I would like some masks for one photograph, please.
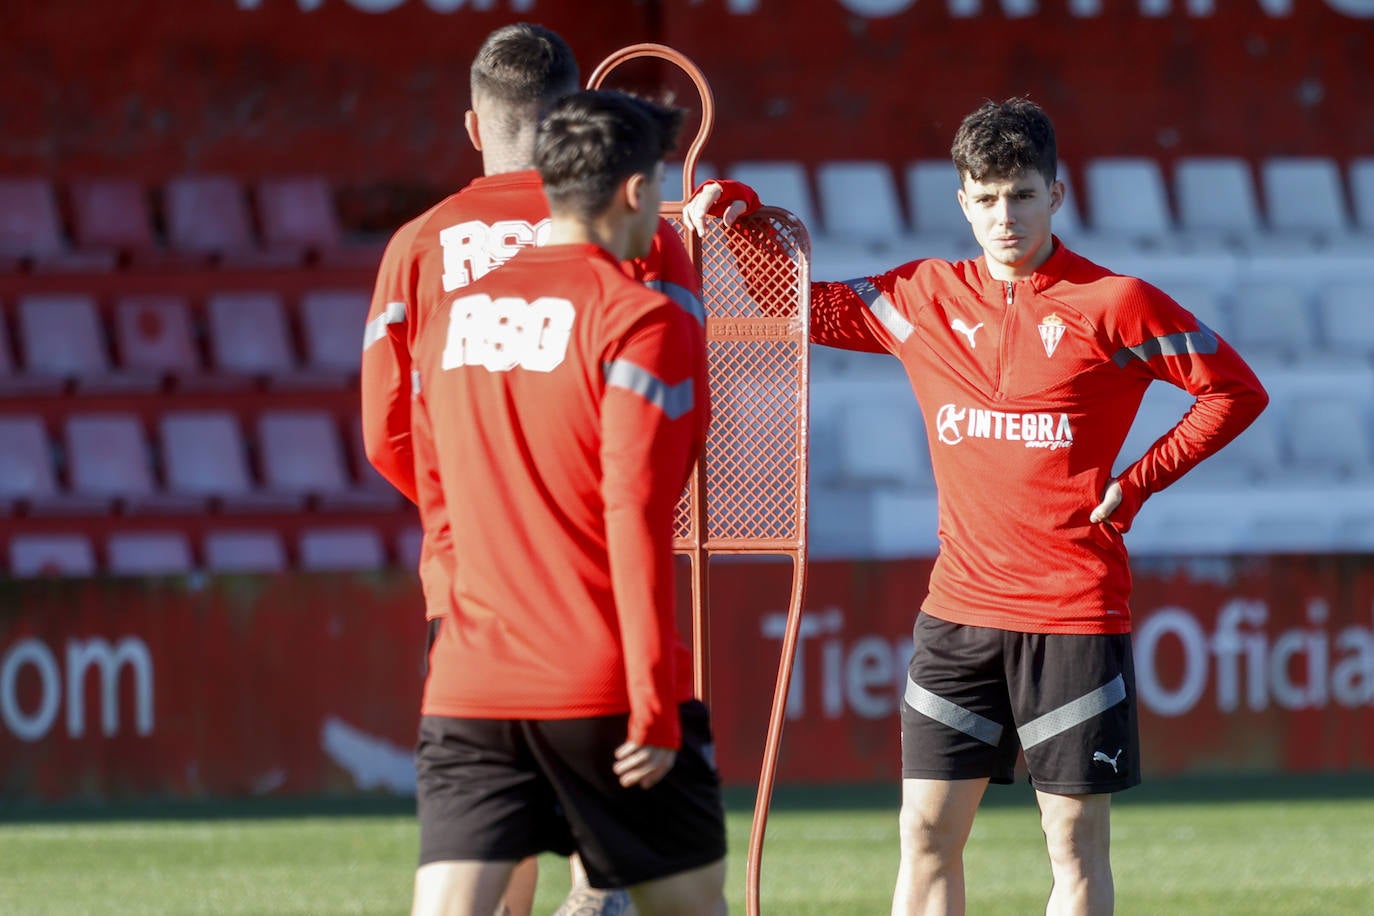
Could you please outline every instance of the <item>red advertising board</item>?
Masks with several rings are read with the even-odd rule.
[[[406,574],[6,583],[0,621],[0,800],[410,790],[424,632],[417,587]],[[1208,769],[1313,772],[1374,767],[1374,561],[1367,557],[1278,558],[1137,563],[1133,608],[1144,765],[1147,777]],[[915,610],[924,594],[929,560],[891,562],[826,562],[813,565],[779,768],[780,784],[894,781],[898,778],[898,709]],[[757,777],[789,583],[786,564],[734,562],[713,567],[713,709],[720,765],[727,782],[746,785]]]

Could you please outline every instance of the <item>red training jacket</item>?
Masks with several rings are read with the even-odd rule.
[[[445,293],[464,287],[502,265],[523,248],[543,244],[549,236],[549,210],[537,171],[523,171],[480,177],[400,228],[388,243],[379,270],[365,332],[361,370],[362,428],[366,456],[378,472],[414,503],[417,498],[411,438],[412,350],[415,340]],[[626,273],[663,293],[704,318],[697,275],[678,234],[662,220],[651,251],[645,258],[625,263]],[[448,584],[428,537],[422,547],[420,572],[429,618],[448,612]]]
[[[413,423],[418,492],[428,532],[444,543],[453,600],[432,652],[422,711],[428,715],[494,718],[565,718],[629,712],[629,741],[674,748],[680,743],[677,704],[692,695],[690,654],[676,632],[672,543],[675,507],[705,439],[709,413],[704,332],[695,313],[628,278],[609,253],[592,244],[527,249],[500,270],[444,298],[415,343],[414,362],[419,380]]]
[[[1169,485],[1243,431],[1267,405],[1267,393],[1234,349],[1163,292],[1141,280],[1112,273],[1065,248],[1056,238],[1053,255],[1031,277],[1011,283],[991,278],[982,258],[962,261],[918,260],[871,278],[812,285],[811,336],[814,342],[849,349],[893,353],[903,362],[922,410],[938,492],[940,548],[922,610],[955,623],[1043,633],[1116,633],[1130,631],[1130,575],[1123,535],[1144,499]],[[1195,394],[1196,402],[1177,425],[1119,475],[1124,501],[1103,525],[1088,521],[1113,476],[1112,470],[1148,385],[1159,379]]]

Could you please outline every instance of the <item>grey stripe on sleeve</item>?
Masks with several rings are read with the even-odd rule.
[[[706,315],[704,306],[699,298],[687,288],[679,284],[661,280],[652,280],[645,284],[651,288],[664,294],[697,321],[699,325],[705,326]]]
[[[905,342],[914,331],[913,325],[897,311],[889,299],[867,278],[858,278],[845,282],[861,299],[883,326],[900,342]]]
[[[372,345],[386,336],[389,325],[406,322],[406,306],[404,302],[398,301],[388,302],[382,313],[366,324],[363,339],[363,350],[367,349]]]
[[[688,378],[675,385],[670,385],[647,370],[625,359],[619,359],[604,365],[603,369],[607,386],[622,388],[634,392],[661,409],[670,420],[675,420],[692,410],[695,403],[693,379]]]
[[[1218,350],[1218,339],[1215,333],[1200,323],[1198,331],[1188,332],[1179,332],[1149,339],[1135,346],[1121,348],[1113,357],[1113,361],[1120,367],[1125,367],[1134,359],[1146,361],[1156,356],[1178,356],[1187,353],[1210,354]]]

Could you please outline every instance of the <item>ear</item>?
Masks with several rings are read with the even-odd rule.
[[[481,151],[482,147],[479,126],[479,119],[475,110],[470,109],[465,112],[464,119],[464,125],[472,145],[476,150]]]
[[[1055,180],[1050,186],[1049,190],[1050,196],[1050,213],[1053,214],[1057,212],[1063,204],[1066,197],[1066,184],[1061,180]]]
[[[969,212],[968,199],[964,190],[961,186],[956,193],[957,199],[962,212],[965,216],[966,220],[972,222],[972,218]]]
[[[643,209],[645,182],[649,179],[642,173],[635,173],[628,177],[623,185],[626,204],[629,210],[636,213]]]

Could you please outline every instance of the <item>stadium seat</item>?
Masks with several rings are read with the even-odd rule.
[[[1350,223],[1339,171],[1334,160],[1314,157],[1277,157],[1262,161],[1261,170],[1268,224],[1272,231],[1311,237],[1321,241],[1339,240],[1348,230]]]
[[[1286,424],[1293,467],[1298,474],[1323,479],[1369,478],[1374,475],[1374,443],[1371,439],[1371,405],[1368,399],[1333,398],[1306,403],[1286,413]]]
[[[1175,232],[1164,179],[1158,163],[1154,159],[1105,157],[1090,160],[1085,168],[1090,229],[1094,233],[1125,238],[1136,242],[1161,243]]]
[[[1316,323],[1306,296],[1294,288],[1269,284],[1263,286],[1247,285],[1236,288],[1231,311],[1232,333],[1228,338],[1245,357],[1255,354],[1280,356],[1287,359],[1299,359],[1315,350],[1317,345]]]
[[[908,232],[903,222],[896,184],[891,170],[886,163],[869,161],[837,161],[821,163],[817,168],[816,177],[825,230],[828,235],[847,241],[891,245]]]
[[[74,493],[107,498],[151,497],[155,491],[149,447],[138,417],[131,413],[102,413],[98,414],[74,414],[66,420],[64,434],[66,462],[70,487]]]
[[[323,176],[296,176],[265,179],[256,184],[255,194],[265,244],[270,247],[300,252],[330,249],[340,245],[342,236],[330,186]]]
[[[264,411],[257,422],[257,440],[260,470],[267,489],[273,492],[295,494],[338,494],[350,490],[345,460],[334,419],[327,412],[306,410],[294,411]]]
[[[1349,178],[1356,222],[1359,228],[1366,234],[1374,234],[1374,156],[1355,159],[1349,167]]]
[[[370,292],[366,290],[312,290],[305,293],[301,299],[300,312],[307,366],[312,369],[352,376],[359,371],[363,331],[370,305]]]
[[[970,228],[956,197],[960,182],[956,171],[949,159],[917,161],[908,165],[905,174],[908,197],[910,201],[913,229],[919,236],[944,236],[956,239],[969,237]]]
[[[762,204],[782,208],[789,211],[813,232],[822,228],[817,219],[805,166],[798,162],[759,162],[740,162],[730,169],[728,177],[748,185],[758,193]]]
[[[141,182],[132,178],[80,178],[72,181],[67,187],[73,215],[75,243],[83,249],[111,251],[135,257],[147,255],[155,251],[157,245],[154,235],[152,213],[147,192]]]
[[[190,305],[183,296],[155,294],[133,294],[121,296],[116,302],[114,312],[114,337],[119,364],[124,367],[161,374],[187,376],[201,371],[201,359],[195,343]]]
[[[19,368],[19,360],[11,344],[7,311],[0,302],[0,398],[15,398],[32,396],[50,395],[60,391],[66,383],[62,377],[54,375],[40,375],[27,373]]]
[[[89,577],[96,573],[96,560],[94,548],[89,538],[82,534],[20,534],[11,536],[9,547],[9,565],[10,575],[17,578],[28,578],[52,575],[74,577]]]
[[[160,447],[169,491],[193,496],[231,498],[248,496],[254,491],[244,442],[236,418],[227,411],[171,411],[160,417],[158,424]]]
[[[95,301],[92,297],[84,294],[48,293],[35,293],[24,296],[19,300],[17,312],[20,342],[26,371],[32,374],[70,378],[104,375],[110,372],[110,363]]]
[[[217,255],[249,251],[255,248],[248,203],[241,186],[233,178],[223,175],[181,175],[169,178],[164,187],[164,209],[170,245],[176,250],[203,255]]]
[[[40,500],[57,496],[59,492],[53,466],[52,452],[42,420],[34,415],[0,415],[0,505]]]
[[[930,491],[934,488],[929,453],[921,417],[913,401],[909,397],[904,400],[849,404],[842,409],[837,418],[840,478],[846,485]]]
[[[252,376],[287,375],[296,368],[288,321],[280,296],[272,291],[231,291],[211,293],[205,306],[213,365],[220,371]]]
[[[158,576],[190,573],[194,566],[190,544],[186,535],[178,531],[126,531],[110,533],[106,543],[106,567],[113,575],[134,576]]]
[[[374,529],[366,527],[308,529],[302,532],[298,543],[300,568],[309,571],[336,571],[377,569],[386,565],[386,553],[380,535]]]
[[[275,573],[284,571],[287,567],[287,556],[281,537],[276,532],[267,530],[237,530],[233,531],[211,531],[204,536],[203,548],[206,568],[211,572],[224,573]]]
[[[33,259],[61,255],[66,249],[56,195],[51,184],[46,178],[0,178],[0,257]]]
[[[1359,281],[1338,283],[1324,288],[1318,297],[1317,312],[1325,348],[1333,353],[1374,359],[1374,279],[1366,277]]]
[[[1242,243],[1250,242],[1263,231],[1251,169],[1248,160],[1236,157],[1184,157],[1175,165],[1174,186],[1178,205],[1180,229],[1199,238],[1219,236],[1228,241]]]

